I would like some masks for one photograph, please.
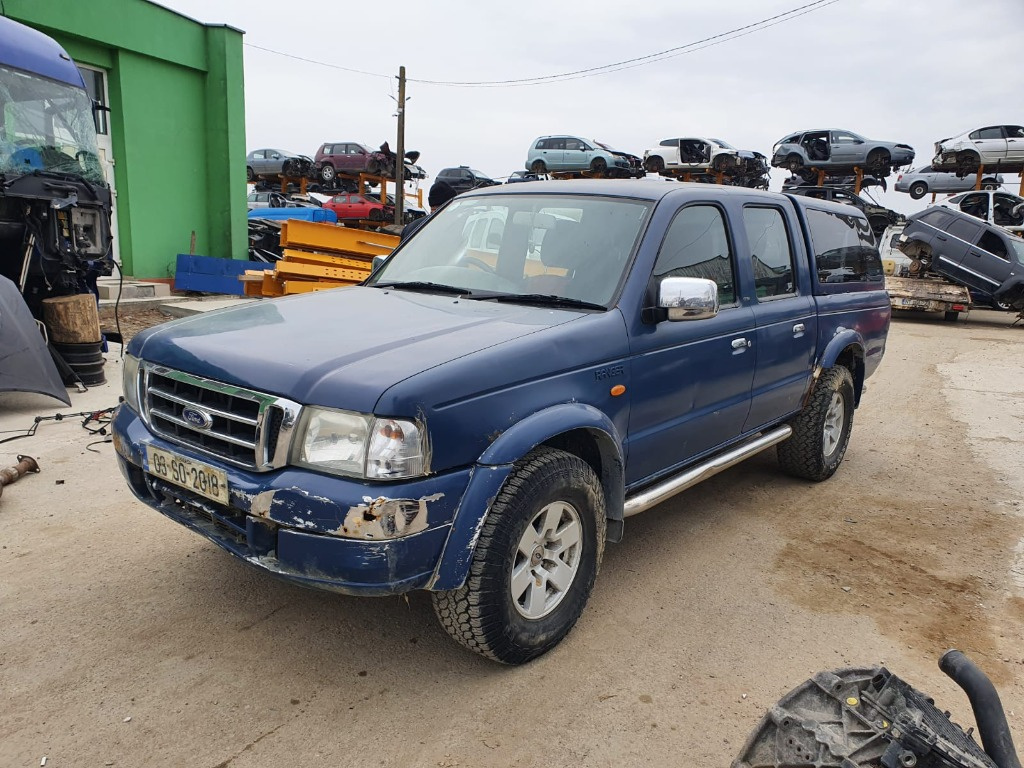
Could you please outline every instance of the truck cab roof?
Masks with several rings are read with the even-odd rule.
[[[0,15],[0,64],[42,76],[84,89],[85,83],[78,69],[64,49],[53,40],[41,32]]]

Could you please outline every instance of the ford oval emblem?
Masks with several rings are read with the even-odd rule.
[[[212,426],[213,422],[212,416],[208,413],[195,407],[188,406],[182,409],[182,418],[190,425],[197,429],[206,430]]]

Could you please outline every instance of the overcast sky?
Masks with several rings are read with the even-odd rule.
[[[462,88],[410,83],[405,146],[422,151],[420,164],[432,175],[445,166],[467,164],[497,178],[523,168],[530,143],[538,135],[564,133],[595,139],[638,155],[662,139],[679,135],[717,136],[738,147],[770,155],[773,143],[789,132],[807,128],[845,128],[868,137],[910,143],[917,151],[916,166],[930,162],[934,141],[988,124],[1024,123],[1024,67],[1019,62],[1024,21],[1024,0],[838,0],[834,4],[745,37],[651,64],[604,75],[528,87]],[[288,4],[232,0],[161,0],[163,5],[208,23],[225,23],[244,30],[247,148],[276,147],[311,155],[323,141],[359,141],[375,147],[387,138],[395,146],[396,73],[403,64],[410,79],[457,81],[501,80],[542,76],[604,65],[684,45],[796,8],[810,0],[649,0],[637,4],[602,0],[519,0],[513,3],[394,0],[379,6],[291,0]],[[879,201],[906,213],[925,203],[891,191]],[[261,46],[313,60],[387,76],[368,76],[276,55],[251,46]],[[774,169],[772,189],[788,174]],[[1010,177],[1009,191],[1017,192],[1017,177]]]

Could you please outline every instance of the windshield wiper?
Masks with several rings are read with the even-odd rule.
[[[475,300],[489,300],[506,303],[514,303],[533,304],[545,306],[578,308],[584,309],[607,310],[605,305],[568,297],[551,294],[519,294],[497,293],[479,293],[469,296]]]
[[[431,292],[442,293],[463,296],[472,296],[473,292],[468,289],[438,283],[422,281],[393,281],[391,282],[380,282],[372,284],[372,287],[381,288],[396,288],[405,290]]]

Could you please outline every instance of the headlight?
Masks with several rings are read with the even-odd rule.
[[[305,409],[299,433],[301,437],[295,449],[292,463],[331,473],[368,479],[396,479],[420,476],[426,472],[424,433],[416,423],[404,420],[379,418],[369,415],[337,410],[310,407]]]
[[[123,362],[123,369],[122,384],[125,401],[130,408],[137,413],[141,413],[139,397],[139,359],[130,355],[125,355]]]

